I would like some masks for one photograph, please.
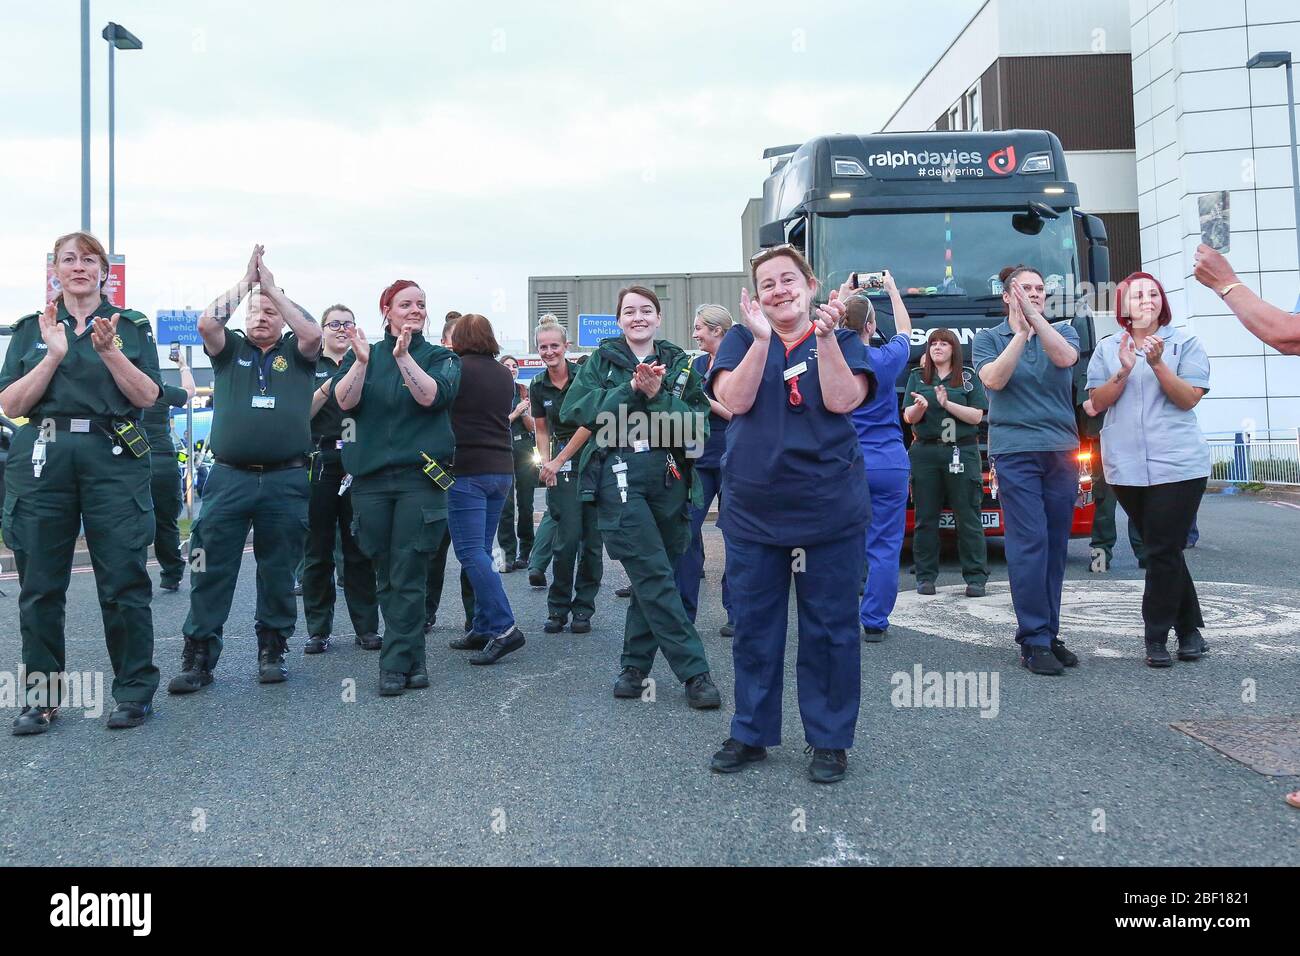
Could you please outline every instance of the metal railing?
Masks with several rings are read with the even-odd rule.
[[[1211,480],[1239,483],[1254,483],[1278,485],[1300,486],[1300,429],[1292,438],[1284,439],[1252,440],[1250,436],[1239,433],[1229,440],[1211,439],[1208,443],[1211,453]]]

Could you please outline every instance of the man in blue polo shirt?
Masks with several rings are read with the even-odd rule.
[[[1021,663],[1034,674],[1058,675],[1079,660],[1059,639],[1059,615],[1068,543],[1077,491],[1077,427],[1074,409],[1072,369],[1079,357],[1079,336],[1067,322],[1052,324],[1044,318],[1045,286],[1040,272],[1023,265],[1003,270],[1004,300],[1008,308],[1008,320],[996,327],[979,331],[973,344],[973,361],[989,400],[989,457],[996,474],[1005,525],[1005,547],[1012,598],[1018,622],[1016,641],[1021,647]]]

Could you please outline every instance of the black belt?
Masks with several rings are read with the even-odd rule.
[[[308,463],[305,457],[299,456],[285,461],[265,465],[255,464],[238,464],[220,458],[216,458],[216,463],[238,470],[259,473],[301,468],[305,467]]]
[[[978,443],[978,436],[967,436],[958,439],[954,442],[945,442],[940,439],[934,438],[930,438],[914,437],[914,441],[924,445],[968,446],[975,445]]]
[[[45,417],[29,419],[29,423],[38,427],[47,422],[52,423],[56,431],[72,432],[73,422],[87,422],[89,427],[93,427],[113,433],[115,423],[121,421],[131,421],[125,417],[120,418],[96,416],[78,417]]]

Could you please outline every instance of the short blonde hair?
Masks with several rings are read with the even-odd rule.
[[[695,317],[713,331],[725,333],[733,324],[733,319],[729,311],[723,306],[716,304],[705,304],[697,308]]]

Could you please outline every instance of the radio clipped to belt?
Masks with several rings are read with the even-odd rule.
[[[113,421],[114,446],[111,452],[115,455],[120,455],[123,447],[131,452],[134,457],[141,458],[150,453],[150,447],[142,432],[134,422],[123,420]]]
[[[421,451],[421,456],[425,463],[422,467],[422,471],[432,480],[439,489],[447,491],[454,485],[455,481],[452,475],[437,461]]]

